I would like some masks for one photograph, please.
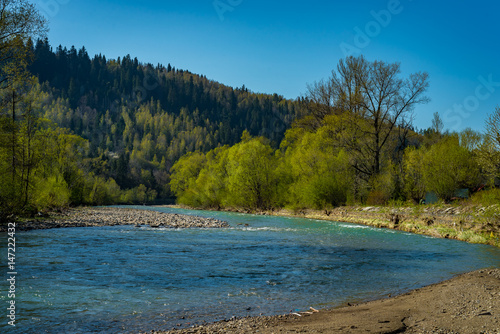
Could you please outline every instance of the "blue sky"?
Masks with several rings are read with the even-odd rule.
[[[439,112],[446,128],[458,131],[468,127],[482,132],[486,118],[500,103],[500,25],[498,21],[500,3],[492,0],[462,1],[398,0],[318,1],[281,1],[269,2],[258,0],[138,1],[120,0],[35,0],[36,4],[49,20],[49,40],[53,46],[86,47],[90,55],[101,53],[110,59],[129,54],[143,62],[170,64],[178,68],[189,70],[233,87],[245,86],[255,92],[277,93],[293,99],[306,93],[306,84],[326,78],[346,54],[363,54],[367,59],[401,63],[403,75],[426,70],[430,74],[429,103],[416,107],[414,125],[419,128],[430,127],[433,112]]]

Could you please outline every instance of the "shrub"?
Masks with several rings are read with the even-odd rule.
[[[472,203],[479,205],[486,205],[484,206],[499,204],[500,202],[500,189],[489,189],[491,190],[486,190],[478,192],[472,195],[471,199]]]
[[[33,201],[35,205],[39,210],[48,209],[59,208],[64,207],[69,205],[70,197],[70,192],[66,183],[62,177],[55,176],[51,176],[45,179],[41,179],[37,184],[34,193],[34,197]]]
[[[372,190],[368,195],[366,202],[367,205],[384,205],[388,202],[389,198],[389,196],[385,192],[378,190]]]

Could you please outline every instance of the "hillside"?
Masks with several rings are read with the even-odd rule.
[[[54,51],[46,38],[31,46],[34,58],[29,70],[37,76],[44,92],[50,94],[45,102],[44,116],[57,124],[89,141],[88,157],[97,158],[100,162],[93,165],[93,171],[107,178],[113,178],[122,189],[129,189],[143,185],[155,191],[163,198],[171,196],[168,185],[170,168],[176,160],[187,152],[196,151],[206,152],[219,146],[236,144],[245,129],[253,136],[266,136],[276,147],[281,141],[286,131],[300,114],[302,102],[287,100],[278,95],[256,94],[243,87],[234,89],[196,74],[167,65],[144,64],[129,55],[113,60],[101,55],[90,57],[84,47],[80,49],[57,47]]]

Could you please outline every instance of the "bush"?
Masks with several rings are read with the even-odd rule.
[[[480,170],[472,154],[465,148],[460,146],[458,138],[454,137],[450,137],[432,146],[425,154],[423,158],[424,167],[423,172],[425,186],[426,190],[435,192],[439,198],[448,201],[452,199],[457,189],[464,188],[474,188],[480,183]]]
[[[371,190],[368,194],[366,201],[366,204],[371,205],[386,205],[395,193],[396,185],[396,181],[395,174],[393,166],[389,166],[384,172],[380,174],[373,177],[370,181],[370,186]]]
[[[492,189],[490,190],[486,190],[478,192],[472,195],[471,199],[472,203],[479,205],[492,205],[499,204],[500,202],[500,189]]]
[[[36,188],[34,192],[34,197],[33,201],[38,210],[58,208],[65,207],[69,205],[70,197],[70,192],[66,183],[62,177],[55,176],[51,176],[46,179],[42,179],[37,183]]]
[[[378,190],[372,190],[368,195],[366,202],[367,205],[386,205],[390,198],[389,197],[385,192]]]

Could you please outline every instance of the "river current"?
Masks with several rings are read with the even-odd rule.
[[[7,315],[8,300],[7,233],[1,233],[2,281],[0,333],[135,333],[203,323],[244,316],[283,314],[307,309],[335,307],[345,303],[382,298],[444,280],[458,274],[486,267],[500,267],[500,248],[416,235],[387,229],[377,229],[360,225],[316,220],[165,208],[148,208],[160,211],[196,215],[221,219],[230,223],[231,229],[157,229],[128,226],[60,229],[18,232],[16,236],[16,327],[9,326]]]

